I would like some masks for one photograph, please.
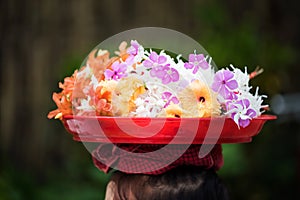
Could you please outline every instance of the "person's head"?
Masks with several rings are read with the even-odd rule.
[[[117,171],[113,174],[107,188],[106,199],[109,200],[169,200],[167,199],[176,200],[188,199],[191,200],[195,199],[199,200],[203,199],[208,200],[224,200],[229,199],[226,188],[219,178],[215,171],[211,170],[205,170],[198,167],[186,166],[181,166],[160,175],[129,174],[124,173]]]

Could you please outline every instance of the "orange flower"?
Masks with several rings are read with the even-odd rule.
[[[77,73],[77,69],[71,77],[68,77],[64,78],[64,83],[59,82],[59,88],[63,89],[62,90],[62,93],[66,95],[67,95],[72,93],[74,89],[74,85]]]
[[[106,99],[98,99],[97,103],[96,104],[96,114],[102,116],[112,116],[112,107],[111,103],[108,103]]]
[[[112,108],[111,101],[112,91],[108,90],[102,84],[95,89],[91,88],[90,89],[88,96],[92,98],[89,101],[89,105],[95,109],[96,115],[104,116],[110,116],[112,115],[111,108]]]
[[[117,84],[109,81],[104,81],[104,71],[111,67],[112,63],[118,60],[125,61],[129,55],[126,48],[127,44],[126,42],[122,42],[119,47],[119,51],[115,52],[117,56],[110,58],[110,53],[106,50],[98,50],[96,49],[90,52],[87,59],[86,66],[82,66],[78,72],[77,69],[71,77],[66,77],[63,83],[59,82],[59,87],[63,90],[59,93],[53,93],[53,101],[57,104],[57,109],[52,111],[48,113],[48,118],[62,119],[63,115],[72,114],[72,101],[74,104],[74,101],[79,103],[81,99],[87,99],[88,96],[90,96],[89,103],[95,110],[97,115],[112,115],[112,106],[111,104],[112,94]],[[91,84],[91,77],[94,76],[101,84],[94,89]],[[91,113],[85,113],[86,111],[74,110],[76,114],[82,115],[83,113],[88,115]]]
[[[119,51],[115,51],[115,54],[119,56],[120,58],[124,58],[122,57],[127,55],[128,56],[127,50],[126,46],[127,48],[127,44],[124,40],[119,46]]]
[[[174,117],[181,118],[182,114],[182,109],[178,106],[180,105],[172,103],[165,108],[165,112],[164,113],[163,111],[161,116],[170,117]]]
[[[111,102],[112,96],[112,94],[115,89],[117,85],[117,82],[113,80],[108,80],[110,81],[101,81],[99,85],[96,89],[95,94],[99,99],[103,98],[109,100],[107,101]]]
[[[82,73],[85,69],[87,67],[82,67],[80,71],[73,75],[74,81],[73,85],[74,83],[72,94],[72,98],[74,99],[81,98],[85,98],[86,96],[86,94],[84,92],[84,88],[88,86],[89,85],[91,80],[90,77],[91,76],[86,76],[79,73]]]
[[[58,119],[62,119],[62,116],[70,114],[72,114],[72,104],[71,99],[69,95],[65,95],[62,93],[53,93],[52,99],[56,104],[58,108],[57,109],[50,112],[49,111],[48,117],[49,119],[53,118]]]
[[[111,58],[109,58],[109,52],[105,50],[99,50],[95,49],[88,55],[87,64],[92,70],[94,72],[98,72],[93,75],[99,80],[104,80],[104,72],[107,68],[107,67],[111,65],[115,59]]]
[[[61,88],[63,90],[59,93],[53,93],[52,98],[55,103],[56,103],[57,107],[57,109],[50,112],[49,112],[48,116],[49,120],[50,118],[61,119],[63,115],[73,114],[72,113],[72,96],[74,88],[75,78],[77,74],[77,71],[75,71],[73,75],[71,77],[67,77],[64,79],[64,83],[59,82],[59,88]]]

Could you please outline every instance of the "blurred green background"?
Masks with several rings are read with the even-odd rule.
[[[272,199],[298,199],[300,186],[300,102],[299,80],[300,23],[300,2],[295,0],[256,0],[252,1],[232,0],[195,0],[189,1],[169,0],[165,1],[155,0],[150,1],[128,0],[31,0],[25,1],[9,0],[0,2],[0,36],[1,50],[0,59],[1,117],[1,129],[0,147],[1,151],[0,170],[0,200],[41,199],[45,200],[60,199],[68,200],[91,199],[104,199],[105,185],[110,176],[97,170],[93,165],[90,155],[82,144],[74,141],[59,121],[46,119],[47,113],[56,107],[51,99],[52,91],[59,91],[57,84],[63,77],[71,75],[74,69],[78,68],[89,51],[106,38],[122,31],[143,26],[155,26],[173,29],[188,35],[201,43],[211,55],[218,66],[227,66],[231,64],[242,67],[247,65],[250,72],[258,65],[264,68],[265,72],[253,81],[253,85],[260,85],[260,92],[269,95],[267,102],[278,116],[278,121],[268,122],[259,136],[255,137],[252,143],[229,145],[224,145],[225,166],[218,172],[230,190],[231,199],[261,200]]]

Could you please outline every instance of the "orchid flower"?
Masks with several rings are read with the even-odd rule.
[[[125,63],[120,63],[119,61],[115,61],[112,65],[112,70],[108,69],[106,69],[104,73],[105,77],[105,79],[110,80],[108,79],[118,80],[124,77],[126,77],[127,73],[126,75],[127,64]]]

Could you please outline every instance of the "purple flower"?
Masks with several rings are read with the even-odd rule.
[[[235,81],[233,72],[227,70],[221,70],[217,72],[214,77],[214,81],[212,85],[212,90],[218,93],[223,97],[226,99],[234,99],[236,96],[236,94],[232,91],[238,88],[238,84],[236,80]]]
[[[256,116],[257,114],[254,109],[250,108],[250,101],[247,99],[242,99],[244,100],[239,100],[228,105],[228,112],[231,113],[231,117],[235,122],[238,126],[240,126],[244,128],[248,126],[250,124],[250,120]]]
[[[152,77],[156,77],[161,79],[163,84],[167,84],[171,82],[175,82],[179,80],[179,74],[177,70],[175,69],[170,67],[170,64],[165,64],[167,60],[167,57],[163,55],[159,55],[155,52],[151,52],[151,53],[148,60],[143,61],[143,65],[147,68],[152,69],[150,70],[150,74]]]
[[[143,65],[147,68],[154,68],[160,66],[162,66],[167,60],[166,56],[160,55],[160,56],[155,52],[154,51],[150,53],[149,59],[145,60],[144,62],[143,60]]]
[[[105,79],[110,79],[117,80],[122,78],[126,76],[127,74],[126,75],[127,64],[125,63],[120,63],[119,61],[115,61],[112,65],[113,66],[111,66],[113,70],[107,69],[106,69],[104,73],[105,77]]]
[[[128,58],[126,59],[126,63],[129,65],[131,65],[135,63],[135,62],[139,62],[141,61],[143,56],[144,56],[144,50],[143,46],[142,46],[135,40],[131,40],[131,46],[127,49],[127,53],[129,54]]]
[[[132,40],[131,42],[131,46],[127,49],[127,53],[131,55],[136,56],[139,52],[140,45],[136,40]]]
[[[209,65],[206,60],[203,54],[190,54],[189,57],[189,62],[184,64],[184,66],[186,69],[190,69],[194,68],[193,71],[194,74],[198,72],[200,66],[203,69],[208,69],[209,67]]]
[[[150,74],[152,77],[156,77],[162,79],[164,79],[162,78],[166,75],[166,71],[164,70],[164,66],[163,66],[157,65],[159,66],[154,67],[150,70]]]
[[[165,109],[172,101],[174,104],[178,104],[179,102],[179,101],[176,96],[172,96],[174,95],[170,92],[164,92],[162,95],[162,99],[166,101],[166,103],[164,106]]]
[[[156,77],[161,79],[163,84],[167,84],[171,82],[175,82],[179,80],[179,74],[177,70],[168,66],[170,65],[168,64],[164,66],[158,66],[151,69],[150,74],[152,77]]]
[[[179,80],[179,74],[177,70],[173,68],[166,66],[165,65],[163,69],[166,73],[165,75],[162,79],[162,83],[165,84],[167,84],[172,81],[173,82],[175,82]]]

